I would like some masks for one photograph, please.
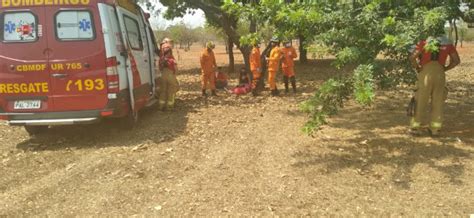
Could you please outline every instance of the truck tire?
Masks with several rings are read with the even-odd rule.
[[[48,128],[48,126],[24,126],[25,130],[27,131],[30,136],[32,136],[40,134],[45,132]]]

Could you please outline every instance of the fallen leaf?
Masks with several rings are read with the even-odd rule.
[[[76,164],[70,164],[66,167],[66,171],[68,171],[72,169],[72,168],[76,166]]]

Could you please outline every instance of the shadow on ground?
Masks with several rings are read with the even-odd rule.
[[[321,151],[321,147],[309,146],[305,149],[296,152],[292,155],[297,161],[292,165],[297,168],[304,168],[310,170],[316,169],[324,173],[334,173],[348,169],[354,169],[362,175],[371,174],[375,177],[379,176],[373,172],[375,167],[382,166],[390,168],[394,171],[390,176],[394,185],[403,189],[409,189],[413,181],[412,174],[414,167],[418,165],[424,165],[445,175],[453,185],[462,185],[463,181],[459,178],[465,173],[465,163],[470,163],[465,159],[472,159],[474,139],[474,106],[469,99],[469,95],[451,96],[457,93],[450,93],[451,99],[446,103],[444,128],[441,137],[433,138],[426,135],[419,137],[413,137],[407,134],[408,119],[405,109],[408,98],[399,93],[379,95],[375,107],[364,110],[358,106],[350,106],[346,108],[336,117],[331,120],[328,128],[334,128],[340,133],[340,137],[330,137],[323,142],[326,152]],[[465,86],[471,84],[457,84]]]
[[[43,134],[33,137],[18,144],[17,148],[30,151],[57,150],[72,148],[79,149],[94,149],[108,147],[117,147],[121,146],[125,147],[134,146],[149,142],[158,143],[171,141],[180,135],[185,133],[188,120],[187,116],[193,109],[181,101],[177,101],[175,110],[165,112],[157,111],[156,107],[145,109],[140,114],[139,123],[131,130],[124,129],[118,119],[104,120],[99,123],[88,125],[80,125],[52,127]]]

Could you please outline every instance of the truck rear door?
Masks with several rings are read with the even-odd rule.
[[[51,90],[54,103],[55,111],[69,111],[92,110],[103,109],[108,103],[106,81],[106,59],[104,42],[99,14],[97,4],[89,4],[91,5],[73,6],[52,6],[45,8],[48,15],[47,21],[52,26],[46,30],[48,45],[51,80]]]
[[[0,109],[8,113],[43,112],[54,111],[53,102],[51,95],[53,91],[48,68],[48,49],[47,40],[44,36],[45,31],[47,31],[46,24],[47,20],[44,8],[40,7],[33,7],[29,8],[21,8],[0,10],[0,22],[3,28],[0,29]]]
[[[152,72],[151,63],[155,62],[150,55],[149,47],[143,19],[138,9],[132,7],[130,10],[117,6],[117,12],[125,45],[128,51],[128,53],[132,75],[129,74],[129,87],[133,87],[133,95],[132,102],[134,105],[133,109],[138,109],[144,106],[152,94]]]

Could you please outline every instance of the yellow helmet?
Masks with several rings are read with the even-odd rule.
[[[167,37],[165,37],[162,41],[162,43],[173,43],[173,40]]]
[[[215,44],[211,41],[210,41],[206,43],[206,47],[210,49],[214,49],[215,48]]]

